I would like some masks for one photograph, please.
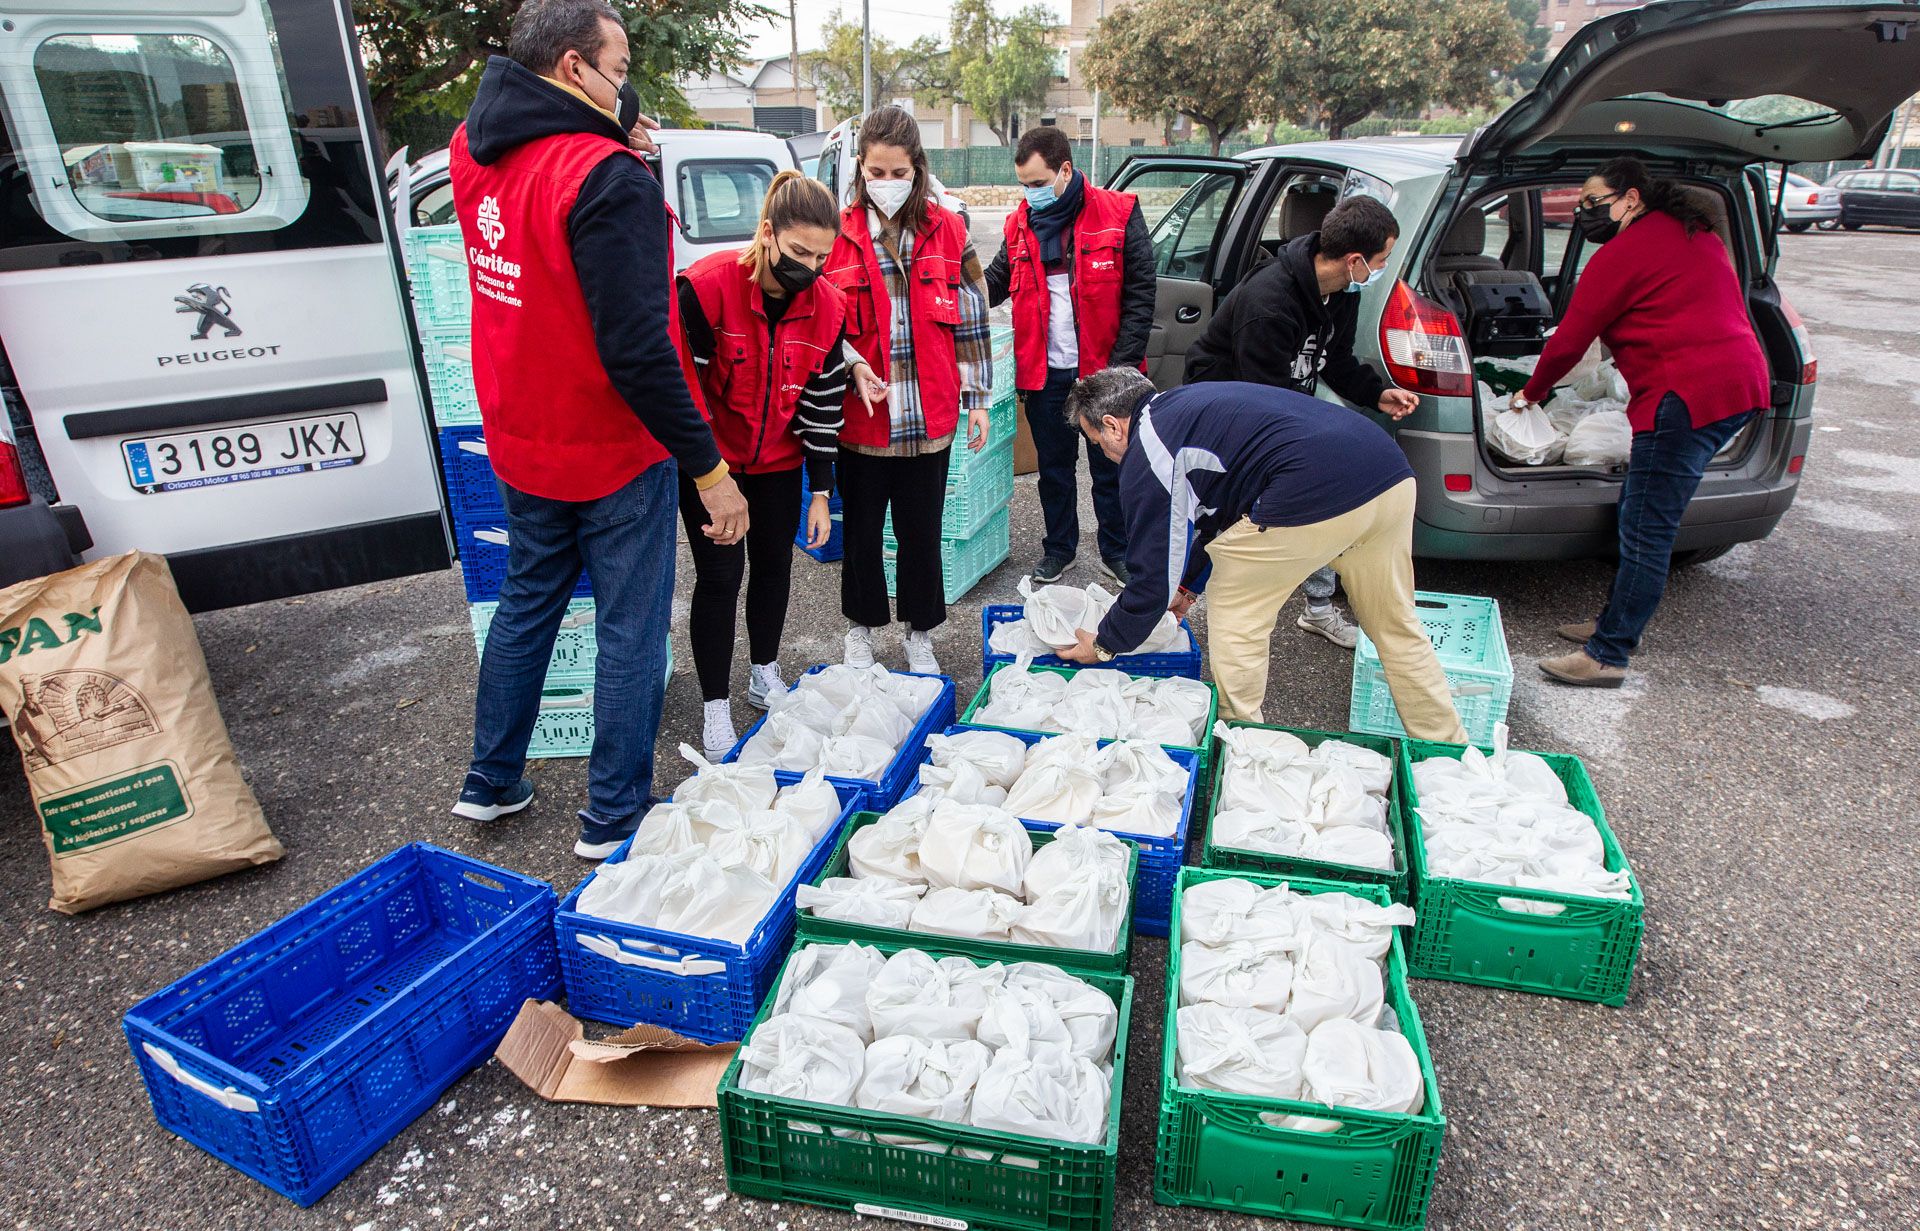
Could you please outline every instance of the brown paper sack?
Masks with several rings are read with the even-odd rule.
[[[52,908],[70,914],[204,880],[233,870],[279,859],[283,853],[241,773],[212,691],[201,647],[163,556],[135,551],[0,590],[0,707],[11,721],[52,865]]]

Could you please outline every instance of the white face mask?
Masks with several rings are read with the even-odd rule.
[[[892,219],[903,206],[913,190],[914,180],[910,179],[883,179],[866,181],[865,189],[869,202],[887,218]]]

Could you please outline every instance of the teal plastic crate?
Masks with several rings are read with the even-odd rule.
[[[1513,686],[1513,668],[1496,599],[1429,592],[1415,592],[1415,603],[1449,683],[1456,709],[1472,743],[1491,744],[1495,725],[1506,720]],[[1376,648],[1363,631],[1355,651],[1348,725],[1351,731],[1402,738],[1406,735],[1393,701]]]
[[[427,374],[432,413],[436,425],[442,428],[480,425],[481,416],[474,384],[469,330],[464,323],[453,327],[421,330],[421,351]]]
[[[540,706],[527,754],[528,758],[543,759],[585,757],[591,754],[595,730],[593,705],[594,683],[593,671],[581,672],[552,672],[544,683]],[[668,644],[665,679],[670,684],[674,669],[672,646]]]
[[[964,539],[941,538],[941,558],[945,600],[949,604],[957,602],[1010,555],[1010,524],[1008,510],[1003,508],[990,518],[979,533]],[[883,548],[883,564],[889,596],[897,593],[897,547],[889,538]]]
[[[1011,401],[1015,396],[1015,367],[1014,332],[1010,326],[993,326],[990,335],[990,345],[993,361],[993,379],[992,390],[996,403],[1004,400]]]
[[[549,676],[584,673],[590,678],[597,656],[596,609],[593,598],[571,599],[563,617],[549,664]],[[470,605],[470,620],[475,640],[477,654],[483,652],[488,631],[499,604],[495,601]]]
[[[469,277],[464,242],[458,223],[439,226],[411,228],[405,237],[404,248],[416,320],[423,331],[466,325],[471,317]]]
[[[987,464],[995,449],[1003,444],[1010,445],[1017,433],[1018,421],[1018,404],[1015,395],[1010,392],[1003,398],[997,395],[989,410],[988,444],[977,452],[967,447],[965,421],[960,424],[950,456],[949,472],[950,480],[966,471],[976,469]]]
[[[950,472],[946,488],[942,522],[942,537],[952,539],[967,539],[980,532],[996,513],[1009,507],[1013,493],[1013,437],[1008,435],[982,451],[975,464],[959,472]],[[885,521],[883,545],[888,548],[896,547],[890,510]]]

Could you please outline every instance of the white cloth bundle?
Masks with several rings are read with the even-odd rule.
[[[835,776],[870,780],[877,779],[897,753],[898,747],[881,740],[859,735],[828,736],[822,743],[818,763],[827,773]]]
[[[1363,790],[1370,794],[1383,797],[1388,793],[1392,774],[1392,763],[1388,757],[1376,751],[1343,740],[1329,739],[1323,741],[1312,750],[1309,758],[1319,766],[1329,768],[1342,768],[1358,776]]]
[[[1382,961],[1390,949],[1394,928],[1414,925],[1416,917],[1412,908],[1399,904],[1382,905],[1346,892],[1325,892],[1307,895],[1292,895],[1296,935],[1311,935],[1313,942],[1335,942],[1374,962]]]
[[[877,821],[854,832],[847,842],[849,869],[855,877],[879,877],[912,882],[926,882],[918,854],[921,839],[927,828],[935,800],[912,795],[890,810]]]
[[[763,1020],[742,1050],[740,1081],[743,1089],[805,1101],[842,1105],[849,1103],[864,1072],[866,1046],[853,1030],[830,1021],[791,1013]]]
[[[1295,896],[1283,886],[1265,889],[1246,880],[1228,877],[1187,886],[1182,897],[1181,930],[1182,939],[1216,947],[1236,941],[1246,941],[1293,950],[1298,947],[1298,930],[1292,901]]]
[[[1562,459],[1567,465],[1607,467],[1624,465],[1630,460],[1633,438],[1633,429],[1624,410],[1606,409],[1589,414],[1572,426],[1566,437]]]
[[[1026,767],[1002,806],[1024,819],[1074,824],[1091,823],[1105,830],[1156,837],[1171,837],[1178,829],[1189,774],[1158,745],[1141,741],[1119,741],[1100,748],[1093,736],[1065,734],[1040,740],[1029,752]]]
[[[1389,759],[1373,750],[1329,738],[1312,749],[1292,733],[1233,727],[1221,721],[1214,728],[1222,743],[1224,759],[1219,808],[1213,821],[1212,841],[1220,845],[1372,868],[1391,869],[1395,862],[1387,821],[1387,792],[1393,776]]]
[[[1008,895],[1018,896],[1033,849],[1032,837],[1013,813],[999,808],[940,800],[935,802],[918,847],[921,878],[936,890],[950,886],[965,890],[994,889]]]
[[[1083,823],[1091,819],[1095,806],[1103,798],[1099,775],[1087,767],[1050,763],[1028,768],[1009,792],[1003,808],[1011,814],[1026,819],[1071,824]]]
[[[1208,1003],[1232,1007],[1258,1009],[1277,1014],[1287,1011],[1293,980],[1293,961],[1282,948],[1251,941],[1237,941],[1214,947],[1194,941],[1184,941],[1181,948],[1180,1004],[1185,1005]]]
[[[1030,669],[1024,657],[1012,665],[1000,667],[988,678],[988,702],[975,712],[973,722],[1023,729],[1045,729],[1050,722],[1053,709],[1064,693],[1068,677],[1055,672]]]
[[[1065,825],[1055,831],[1052,841],[1036,847],[1027,866],[1023,886],[1028,901],[1036,901],[1064,885],[1078,874],[1089,869],[1110,869],[1124,879],[1132,860],[1131,852],[1123,841],[1097,828],[1080,825]]]
[[[1022,578],[1017,586],[1023,601],[1022,618],[995,626],[988,638],[988,649],[995,654],[1040,656],[1076,645],[1078,630],[1096,631],[1116,598],[1097,583],[1078,589],[1058,584],[1036,588],[1030,576]],[[1166,613],[1134,653],[1149,654],[1189,651],[1191,642],[1171,613]]]
[[[602,864],[580,893],[577,906],[582,914],[619,922],[744,944],[778,897],[778,888],[770,879],[743,866],[726,867],[704,850],[693,849],[666,855],[642,855],[611,864]]]
[[[1183,1086],[1275,1099],[1299,1099],[1303,1093],[1302,1068],[1309,1039],[1298,1024],[1280,1015],[1258,1009],[1202,1003],[1177,1009],[1175,1020],[1178,1083]]]
[[[769,1020],[781,1014],[792,1013],[833,1022],[852,1030],[864,1043],[872,1041],[872,1024],[866,1005],[866,988],[886,963],[880,951],[857,943],[808,945],[797,950],[783,977]]]
[[[1184,796],[1189,780],[1188,772],[1174,760],[1160,744],[1141,740],[1121,740],[1108,744],[1101,752],[1102,760],[1100,765],[1103,789],[1109,794],[1152,793],[1170,794],[1178,798]]]
[[[1011,1050],[1030,1057],[1063,1052],[1103,1065],[1110,1058],[1117,1028],[1117,1013],[1113,1002],[1098,990],[1053,968],[1039,967],[1051,974],[1009,974],[1005,982],[990,992],[977,1030],[980,1041],[998,1050]]]
[[[769,717],[740,750],[739,763],[798,771],[820,768],[836,776],[872,779],[881,773],[940,694],[940,680],[892,673],[879,666],[861,669],[837,665],[803,675],[789,691],[768,698]]]
[[[659,803],[645,813],[629,850],[629,857],[641,855],[662,855],[702,848],[715,831],[716,825],[735,826],[741,823],[742,815],[732,804],[723,802],[669,802]]]
[[[1286,820],[1272,814],[1241,809],[1220,811],[1212,822],[1212,840],[1220,846],[1373,869],[1393,870],[1394,854],[1391,838],[1385,833],[1365,828],[1349,826],[1321,829],[1304,820]]]
[[[1206,685],[1188,678],[1134,678],[1112,669],[1086,669],[1069,676],[1029,669],[1024,659],[995,671],[989,680],[988,699],[974,715],[975,722],[1027,730],[1068,732],[1103,739],[1141,739],[1156,743],[1195,747],[1202,739],[1212,696]]]
[[[1131,902],[1125,865],[1087,864],[1044,893],[1033,896],[1021,911],[1010,929],[1009,939],[1021,943],[1112,953]]]
[[[976,730],[930,735],[927,740],[930,765],[945,768],[965,763],[975,769],[988,784],[1004,789],[1011,788],[1027,764],[1029,746],[1016,736],[1000,731]]]
[[[1018,899],[998,890],[987,888],[970,889],[945,886],[932,889],[915,905],[907,926],[912,931],[991,940],[1008,940],[1011,929],[1025,909]]]
[[[863,1076],[853,1098],[857,1106],[873,1111],[960,1123],[968,1122],[974,1089],[993,1056],[988,1047],[973,1040],[927,1041],[902,1034],[874,1041],[866,1050]],[[918,1144],[910,1139],[882,1136],[885,1144]]]
[[[808,724],[807,717],[795,710],[770,714],[742,748],[734,764],[763,766],[769,769],[804,771],[820,763],[826,737],[822,730]]]
[[[1304,950],[1296,959],[1286,1015],[1308,1033],[1323,1022],[1344,1017],[1368,1026],[1378,1025],[1384,1005],[1384,981],[1380,963],[1361,956],[1356,949],[1315,934],[1307,940]]]
[[[1400,1032],[1379,1029],[1347,1019],[1333,1019],[1309,1032],[1301,1066],[1307,1099],[1333,1106],[1398,1113],[1417,1113],[1424,1108],[1424,1082],[1418,1059],[1407,1039]]]
[[[1011,1048],[998,1051],[977,1084],[973,1100],[972,1123],[977,1127],[1033,1136],[1093,1144],[1105,1140],[1111,1084],[1109,1077],[1089,1060],[1057,1049],[1027,1055]]]
[[[893,929],[908,929],[916,905],[927,892],[927,885],[882,877],[832,877],[817,885],[803,884],[796,889],[796,909],[811,912],[816,918]]]
[[[799,819],[788,813],[766,810],[742,814],[735,813],[725,824],[716,824],[706,846],[708,853],[725,868],[744,867],[764,877],[775,886],[785,886],[804,864],[816,840]]]
[[[1004,979],[1004,967],[978,968],[964,958],[953,956],[937,959],[919,950],[907,949],[895,953],[867,987],[867,1005],[876,1039],[902,1033],[926,1040],[974,1038],[989,991]]]
[[[824,837],[844,811],[834,786],[826,780],[826,771],[819,766],[806,770],[800,782],[780,789],[773,804],[773,810],[793,817],[800,822],[815,843]]]
[[[678,751],[697,771],[677,787],[672,797],[674,803],[717,801],[730,804],[745,814],[772,808],[779,790],[771,765],[732,763],[718,765],[710,762],[690,745],[681,744]]]

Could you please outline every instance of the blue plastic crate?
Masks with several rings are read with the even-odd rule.
[[[434,846],[413,843],[393,853],[129,1010],[123,1025],[160,1125],[301,1205],[310,1205],[435,1102],[449,1085],[491,1055],[525,999],[553,997],[560,984],[552,928],[556,895],[546,884]]]
[[[948,604],[956,603],[1006,559],[1010,552],[1010,528],[1009,509],[1003,508],[991,516],[982,530],[966,539],[941,538],[940,542],[944,597]],[[889,537],[883,540],[883,569],[889,595],[897,594],[897,544]]]
[[[505,518],[472,520],[456,519],[454,524],[456,545],[459,550],[464,584],[469,603],[497,602],[506,575],[509,551],[507,543],[508,535]],[[584,570],[573,591],[573,598],[585,598],[593,596],[590,581]]]
[[[423,331],[467,324],[472,313],[468,265],[460,227],[457,223],[439,226],[410,228],[404,240],[407,269],[416,319]]]
[[[427,373],[432,415],[437,427],[476,426],[481,423],[481,415],[474,383],[469,332],[465,324],[449,328],[421,329],[421,354]]]
[[[1180,627],[1185,632],[1190,647],[1189,651],[1161,654],[1133,654],[1117,656],[1106,665],[1135,676],[1201,678],[1203,657],[1187,621],[1181,620]],[[984,607],[982,613],[982,633],[983,677],[999,664],[1011,664],[1016,660],[1014,655],[993,653],[989,647],[989,640],[994,628],[1023,618],[1024,608],[1022,604],[991,604]],[[1033,658],[1031,666],[1076,667],[1052,653]]]
[[[442,470],[445,477],[451,513],[457,521],[476,522],[485,520],[502,521],[505,516],[504,506],[481,427],[475,424],[455,427],[442,427],[439,434]]]
[[[570,1010],[576,1015],[621,1026],[648,1022],[707,1043],[739,1041],[755,1016],[791,946],[797,922],[794,903],[797,886],[813,880],[837,846],[844,826],[861,804],[861,790],[835,782],[843,810],[743,945],[597,918],[577,911],[578,897],[594,876],[587,876],[560,905],[553,923]],[[627,858],[633,841],[631,837],[605,863],[617,864]]]
[[[1114,835],[1134,843],[1140,852],[1134,895],[1133,921],[1136,932],[1157,936],[1167,936],[1170,906],[1176,880],[1184,859],[1185,848],[1205,768],[1197,751],[1162,745],[1169,757],[1188,771],[1188,782],[1177,830],[1170,838],[1116,831]],[[961,724],[948,727],[944,734],[981,730],[1013,735],[1031,747],[1049,736],[1037,733]],[[917,790],[919,766],[930,761],[930,752],[924,751],[914,766],[903,799]],[[1056,830],[1059,824],[1020,817],[1027,827],[1038,830]],[[1101,747],[1117,741],[1099,740]]]
[[[936,699],[912,730],[896,755],[876,781],[828,776],[837,787],[861,791],[863,810],[884,811],[898,801],[912,786],[919,762],[924,758],[926,737],[954,722],[956,693],[952,680],[945,675],[920,677],[940,680],[942,687]],[[737,760],[743,748],[767,720],[764,714],[741,737],[723,759],[724,764]],[[802,775],[791,771],[776,771],[776,777],[783,786],[799,781]],[[826,669],[827,664],[811,668],[806,674],[810,675]]]
[[[1513,670],[1496,599],[1416,591],[1415,603],[1448,681],[1454,705],[1472,743],[1491,746],[1495,725],[1506,720],[1513,686]],[[1403,738],[1406,734],[1397,713],[1376,648],[1363,631],[1355,651],[1348,726],[1351,731]]]

